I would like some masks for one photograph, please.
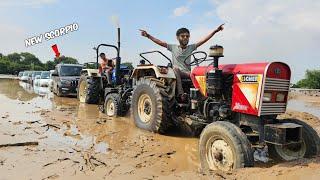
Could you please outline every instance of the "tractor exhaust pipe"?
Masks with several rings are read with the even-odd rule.
[[[120,66],[121,62],[120,53],[120,27],[117,28],[117,29],[118,47],[117,56],[116,63],[116,67],[115,71],[116,69],[115,75],[116,73],[116,84],[119,85],[120,83]]]

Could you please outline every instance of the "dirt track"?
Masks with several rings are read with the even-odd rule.
[[[40,145],[15,147],[0,147],[0,167],[1,179],[126,179],[213,179],[268,179],[272,178],[283,179],[320,179],[320,157],[283,163],[276,163],[271,160],[267,163],[257,162],[254,168],[242,169],[227,173],[217,172],[205,175],[199,172],[198,148],[198,138],[183,137],[180,132],[166,136],[155,134],[141,130],[135,127],[130,117],[125,118],[111,119],[100,113],[95,105],[79,104],[75,98],[59,98],[47,93],[45,88],[35,89],[40,96],[33,93],[34,89],[15,80],[0,80],[0,144],[31,141],[37,141]],[[282,118],[293,117],[301,119],[312,125],[320,134],[320,121],[318,117],[306,113],[289,110]],[[312,107],[320,107],[320,97],[313,98],[296,96],[295,99],[307,102],[312,100]]]

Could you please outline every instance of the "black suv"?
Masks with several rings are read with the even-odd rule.
[[[76,96],[77,94],[78,81],[80,78],[80,74],[83,67],[83,65],[75,64],[57,64],[54,71],[52,74],[53,84],[52,89],[53,93],[57,95],[58,96]]]

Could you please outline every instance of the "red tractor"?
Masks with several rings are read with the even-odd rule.
[[[205,52],[199,51],[190,55],[194,59],[189,65],[194,66],[189,79],[183,79],[184,92],[190,94],[187,103],[179,103],[176,99],[176,78],[172,66],[171,60],[158,51],[147,52],[139,55],[145,60],[133,71],[134,87],[132,98],[132,113],[137,127],[158,133],[164,133],[173,127],[177,127],[195,135],[200,135],[199,147],[202,170],[220,170],[227,171],[231,169],[254,166],[253,149],[268,147],[268,152],[270,156],[284,160],[292,160],[298,158],[316,156],[320,151],[320,142],[319,137],[315,130],[304,122],[294,119],[277,120],[277,115],[285,113],[287,104],[291,73],[289,66],[281,62],[237,64],[218,65],[218,59],[223,56],[223,47],[217,45],[210,48],[209,59]],[[166,66],[153,66],[148,59],[144,57],[144,54],[156,52],[162,54],[170,63]],[[199,66],[204,62],[209,62],[209,65]]]

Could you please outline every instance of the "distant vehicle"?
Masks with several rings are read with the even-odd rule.
[[[40,86],[41,75],[40,77],[40,75],[36,75],[34,80],[33,83],[34,81],[33,85],[36,86]]]
[[[20,79],[22,81],[27,82],[29,78],[29,74],[32,72],[29,71],[24,71],[23,74]]]
[[[53,79],[53,83],[52,90],[55,95],[60,96],[70,95],[75,96],[77,95],[77,91],[78,81],[80,78],[80,74],[83,67],[82,65],[76,64],[57,64],[54,71],[52,74]]]
[[[41,76],[42,71],[33,71],[32,76],[31,74],[31,78],[29,78],[29,83],[32,84],[33,84],[36,76],[39,75]]]
[[[30,71],[28,74],[28,78],[27,82],[30,83],[32,82],[32,76],[34,73],[34,71]]]
[[[22,71],[20,71],[18,75],[19,80],[21,80],[21,76],[22,77],[24,72]]]
[[[48,71],[44,71],[41,73],[41,77],[39,82],[39,86],[44,87],[49,87],[50,79],[50,72]]]
[[[53,78],[52,74],[54,73],[54,70],[50,70],[49,73],[50,71],[49,84],[50,91],[52,91],[53,83]]]

